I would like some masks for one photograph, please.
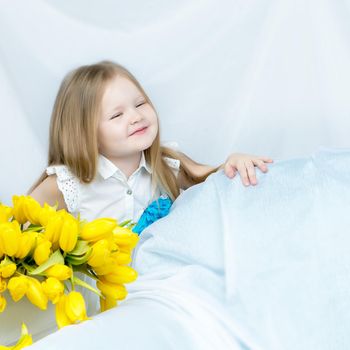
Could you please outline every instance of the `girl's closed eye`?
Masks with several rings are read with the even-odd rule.
[[[122,115],[122,113],[118,113],[120,114],[113,115],[110,119],[111,120],[116,118]]]
[[[146,102],[148,101],[142,101],[136,105],[136,108],[140,107],[148,103]],[[114,119],[118,117],[122,116],[123,113],[119,113],[115,115],[114,114],[111,118],[110,116],[110,120]]]
[[[146,104],[148,102],[144,101],[142,102],[141,102],[135,106],[137,107],[137,108],[141,106]]]

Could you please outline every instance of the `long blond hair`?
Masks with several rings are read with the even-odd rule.
[[[97,129],[102,97],[107,83],[117,76],[122,76],[130,80],[140,91],[149,104],[155,109],[151,101],[138,81],[125,67],[110,61],[103,61],[95,64],[82,66],[69,73],[62,82],[55,101],[51,117],[49,143],[48,166],[55,165],[66,165],[75,176],[83,183],[89,183],[94,180],[97,170],[98,154]],[[191,172],[188,165],[190,159],[182,153],[160,145],[159,127],[156,138],[150,147],[144,151],[146,161],[150,164],[152,171],[152,188],[159,186],[175,201],[180,192],[180,181],[187,187],[204,181],[208,175],[216,171],[218,167],[200,177]],[[167,157],[180,160],[180,175],[176,178],[172,170],[162,157]],[[29,193],[37,187],[48,176],[45,171],[31,188]]]

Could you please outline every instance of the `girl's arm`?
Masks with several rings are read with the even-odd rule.
[[[268,171],[268,169],[265,163],[271,163],[274,161],[267,157],[261,157],[247,154],[237,153],[232,153],[223,164],[216,167],[208,165],[200,164],[196,162],[181,152],[181,160],[193,175],[200,177],[205,176],[206,174],[214,172],[220,169],[223,169],[227,177],[232,178],[239,172],[243,184],[247,186],[251,185],[256,185],[257,181],[255,171],[255,166],[259,168],[264,173]],[[180,188],[186,189],[192,185],[180,171],[179,178]]]
[[[51,206],[58,204],[57,210],[62,209],[67,209],[63,196],[61,192],[58,188],[56,180],[56,175],[50,175],[33,190],[29,195],[33,197],[36,200],[43,206],[45,202]]]
[[[214,172],[223,167],[223,165],[216,167],[208,165],[202,164],[196,162],[185,154],[181,152],[178,152],[181,164],[186,170],[181,169],[178,176],[178,183],[180,188],[185,190],[197,183],[204,181],[208,175]],[[193,181],[193,178],[196,178],[196,181]]]

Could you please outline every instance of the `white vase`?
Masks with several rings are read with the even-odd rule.
[[[30,302],[25,295],[18,303],[13,301],[7,289],[3,294],[7,301],[7,305],[4,312],[0,313],[0,345],[13,345],[19,339],[21,331],[21,326],[23,322],[26,324],[28,331],[32,336],[34,341],[58,330],[55,317],[55,306],[49,301],[47,305],[47,310],[41,310]],[[87,312],[88,316],[92,316],[99,312],[99,297],[92,292],[79,286],[74,289],[82,294],[86,303]],[[96,287],[95,281],[85,275],[76,272],[75,275],[87,283],[94,287]]]
[[[3,294],[7,301],[6,309],[0,315],[0,345],[11,345],[19,339],[21,331],[21,326],[23,322],[26,324],[29,332],[33,336],[33,340],[39,339],[53,332],[57,329],[55,317],[55,306],[49,302],[47,310],[44,311],[35,306],[25,297],[17,302],[13,301],[7,290]]]

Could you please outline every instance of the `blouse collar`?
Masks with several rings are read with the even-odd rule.
[[[100,154],[99,153],[98,164],[98,171],[99,173],[105,180],[114,175],[118,178],[125,179],[125,174],[112,162],[107,158]],[[150,166],[146,161],[144,151],[142,151],[141,159],[139,165],[137,169],[134,173],[138,172],[142,168],[143,168],[150,174],[152,174],[152,170]]]

